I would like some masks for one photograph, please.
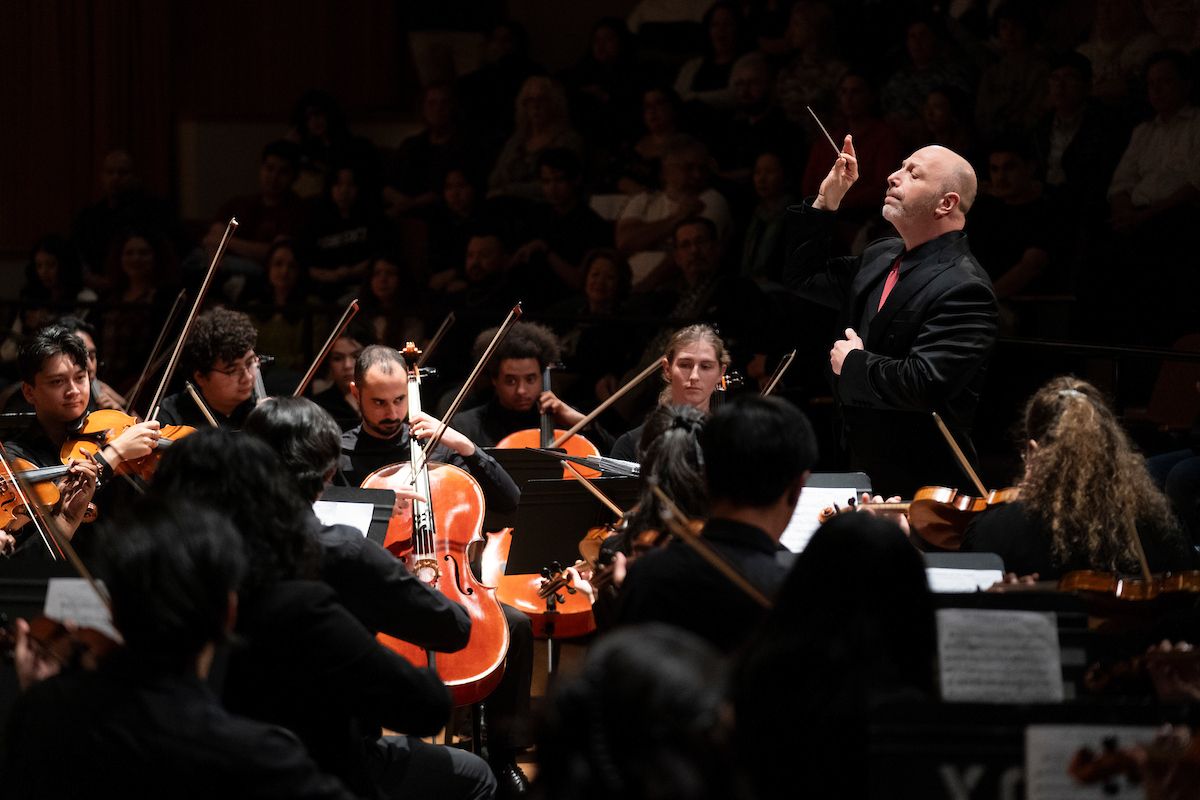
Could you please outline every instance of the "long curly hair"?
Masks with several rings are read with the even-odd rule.
[[[1168,500],[1154,485],[1141,454],[1137,452],[1099,390],[1086,381],[1067,376],[1052,379],[1029,399],[1024,410],[1022,439],[1025,444],[1026,473],[1020,485],[1020,499],[1044,524],[1052,539],[1051,552],[1059,563],[1086,562],[1096,569],[1133,572],[1138,566],[1135,537],[1139,524],[1169,531],[1178,528]]]

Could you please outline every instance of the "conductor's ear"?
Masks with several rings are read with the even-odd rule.
[[[935,216],[939,218],[947,216],[953,213],[959,206],[961,202],[961,198],[959,194],[955,192],[948,192],[942,196],[938,205],[935,210]]]

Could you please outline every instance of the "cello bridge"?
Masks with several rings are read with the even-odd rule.
[[[440,575],[439,569],[436,560],[431,558],[425,558],[414,561],[413,572],[419,580],[428,585],[435,585]]]

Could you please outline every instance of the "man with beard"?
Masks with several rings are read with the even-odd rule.
[[[974,171],[964,158],[941,146],[927,146],[915,152],[890,176],[882,212],[900,236],[874,241],[857,257],[830,257],[830,241],[837,208],[860,173],[850,135],[814,200],[790,209],[794,245],[785,272],[785,281],[804,298],[839,310],[845,337],[832,344],[830,363],[833,392],[840,414],[842,440],[854,468],[866,471],[878,491],[908,495],[921,485],[969,485],[933,426],[930,412],[939,412],[970,461],[976,455],[968,435],[997,331],[997,304],[991,280],[970,251],[963,227],[978,187]]]

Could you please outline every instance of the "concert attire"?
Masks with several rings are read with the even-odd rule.
[[[948,232],[907,252],[900,238],[883,239],[870,243],[860,257],[829,257],[835,212],[814,209],[808,202],[789,208],[792,238],[784,282],[802,297],[840,311],[839,329],[853,328],[863,340],[864,350],[852,350],[845,358],[840,376],[829,374],[840,419],[842,443],[849,451],[853,468],[865,471],[879,493],[909,495],[922,485],[966,486],[966,478],[931,420],[930,412],[937,410],[970,461],[977,460],[969,434],[997,331],[997,301],[987,274],[972,255],[964,231]],[[884,303],[885,282],[893,285]],[[896,278],[887,277],[898,263]]]
[[[179,392],[163,398],[157,418],[161,425],[186,425],[200,430],[210,428],[210,424],[193,398],[187,392]],[[238,405],[228,417],[214,408],[209,408],[219,427],[226,430],[240,430],[246,418],[255,406],[252,398]]]

